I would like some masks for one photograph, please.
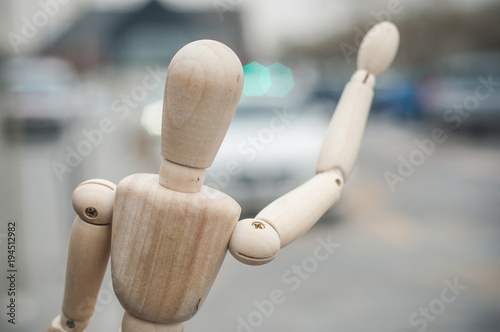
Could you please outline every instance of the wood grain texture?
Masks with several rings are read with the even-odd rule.
[[[177,164],[164,159],[163,158],[159,172],[159,181],[162,186],[172,190],[187,193],[194,193],[200,191],[206,175],[206,169],[193,168]]]
[[[236,224],[241,211],[240,206],[229,196],[205,186],[197,193],[183,193],[170,190],[160,185],[158,175],[148,174],[136,174],[123,179],[118,185],[114,210],[111,260],[113,284],[117,296],[124,309],[135,317],[156,323],[171,324],[186,321],[196,313],[203,303],[213,283],[225,256],[230,237]]]
[[[332,118],[317,163],[317,172],[322,172],[336,168],[341,171],[346,182],[351,173],[359,150],[366,122],[373,98],[373,88],[375,84],[375,78],[388,68],[395,58],[399,45],[399,33],[397,27],[390,22],[381,22],[370,29],[362,41],[358,55],[358,70],[346,86]]]
[[[223,140],[232,119],[242,93],[244,77],[241,63],[239,59],[230,48],[223,44],[212,40],[200,40],[186,45],[175,55],[170,64],[167,73],[165,89],[163,110],[161,151],[164,158],[175,163],[196,168],[206,168],[210,167]]]
[[[66,270],[65,289],[61,315],[55,318],[47,332],[62,331],[83,332],[93,314],[97,298],[110,255],[111,245],[111,225],[116,185],[109,181],[100,179],[93,179],[84,182],[77,186],[72,195],[72,203],[77,215],[73,224],[70,236]]]
[[[282,249],[310,229],[329,208],[339,199],[342,182],[342,178],[338,172],[334,171],[329,171],[317,175],[305,183],[274,201],[257,214],[256,219],[265,221],[272,225],[279,235]]]
[[[326,136],[323,142],[319,157],[317,163],[317,173],[324,172],[336,168],[340,170],[345,181],[347,180],[350,175],[355,163],[361,142],[366,122],[374,95],[372,87],[356,80],[350,82],[346,85],[328,128]]]
[[[75,320],[75,325],[79,328],[70,331],[82,331],[88,323],[88,321],[93,315],[98,293],[100,288],[110,255],[111,239],[111,225],[94,225],[83,221],[77,216],[75,220],[71,231],[66,274],[64,298],[62,309],[63,314],[71,320]]]

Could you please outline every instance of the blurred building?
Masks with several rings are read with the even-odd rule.
[[[43,47],[40,54],[64,58],[70,61],[78,70],[85,70],[108,64],[130,65],[163,63],[168,63],[177,50],[189,42],[199,39],[217,39],[229,46],[244,59],[241,22],[239,12],[227,12],[224,16],[224,25],[221,29],[221,21],[214,10],[183,11],[156,0],[152,0],[143,6],[126,11],[108,10],[101,11],[93,10],[84,13],[64,32],[57,38]]]
[[[469,1],[450,2],[446,1],[426,1],[410,3],[402,2],[396,7],[391,7],[386,2],[380,3],[378,7],[372,4],[364,7],[359,5],[348,30],[335,30],[325,31],[323,38],[314,44],[297,42],[288,44],[283,54],[287,56],[292,55],[296,58],[307,57],[313,57],[321,61],[330,62],[335,59],[345,64],[347,58],[355,59],[357,48],[362,37],[373,24],[388,19],[397,25],[401,35],[401,44],[395,66],[418,66],[436,61],[440,58],[461,53],[493,51],[500,50],[500,30],[497,26],[500,13],[500,3],[496,1],[482,1],[474,4]]]

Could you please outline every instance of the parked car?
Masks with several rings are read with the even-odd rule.
[[[78,82],[77,76],[70,65],[61,59],[53,58],[21,57],[6,61],[0,69],[0,88],[2,111],[2,116],[9,129],[21,129],[28,132],[58,129],[65,125],[72,116],[79,103],[74,92]]]
[[[481,80],[487,81],[492,74],[473,73],[469,74],[448,74],[445,76],[434,76],[426,78],[421,84],[419,94],[420,104],[426,117],[452,130],[459,130],[471,132],[498,132],[500,128],[500,90],[491,92],[486,87],[480,88],[482,86]],[[492,76],[494,82],[500,82],[500,73]],[[484,89],[479,91],[485,96],[477,98],[477,89]]]
[[[460,130],[477,133],[498,133],[500,128],[500,53],[496,52],[490,53],[459,54],[441,59],[431,67],[423,70],[423,74],[420,80],[417,95],[420,107],[424,116],[452,131]]]
[[[267,98],[244,98],[240,103],[222,146],[211,168],[207,170],[206,183],[211,186],[227,193],[238,201],[243,206],[243,215],[250,215],[260,210],[275,199],[311,178],[315,173],[315,166],[330,118],[325,112],[303,109],[301,105],[286,106],[278,99],[271,103]]]

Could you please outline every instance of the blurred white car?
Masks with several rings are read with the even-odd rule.
[[[243,216],[249,216],[260,210],[275,199],[311,178],[315,173],[315,166],[330,118],[324,112],[302,109],[298,106],[292,106],[288,107],[280,103],[280,98],[271,104],[267,98],[245,98],[241,101],[221,148],[212,166],[207,171],[206,184],[228,194],[241,204],[243,208]]]
[[[5,61],[0,70],[0,74],[2,115],[9,125],[23,128],[28,131],[58,128],[63,125],[74,115],[74,111],[79,103],[74,93],[78,80],[76,73],[66,61],[54,58],[20,57]]]

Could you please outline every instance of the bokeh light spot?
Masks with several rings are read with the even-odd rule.
[[[271,97],[286,97],[290,91],[294,86],[294,81],[292,71],[291,69],[279,63],[276,63],[268,67],[266,67],[256,62],[253,62],[243,67],[245,80],[243,91],[243,94],[247,96],[262,96],[265,94]]]
[[[257,62],[253,62],[243,67],[244,75],[244,83],[243,94],[250,96],[263,96],[266,91],[268,90],[271,85],[270,73],[268,69]]]
[[[276,63],[268,67],[268,68],[272,82],[271,86],[266,92],[267,95],[273,97],[284,97],[288,95],[288,94],[294,86],[294,81],[292,71],[291,69],[279,63]]]

